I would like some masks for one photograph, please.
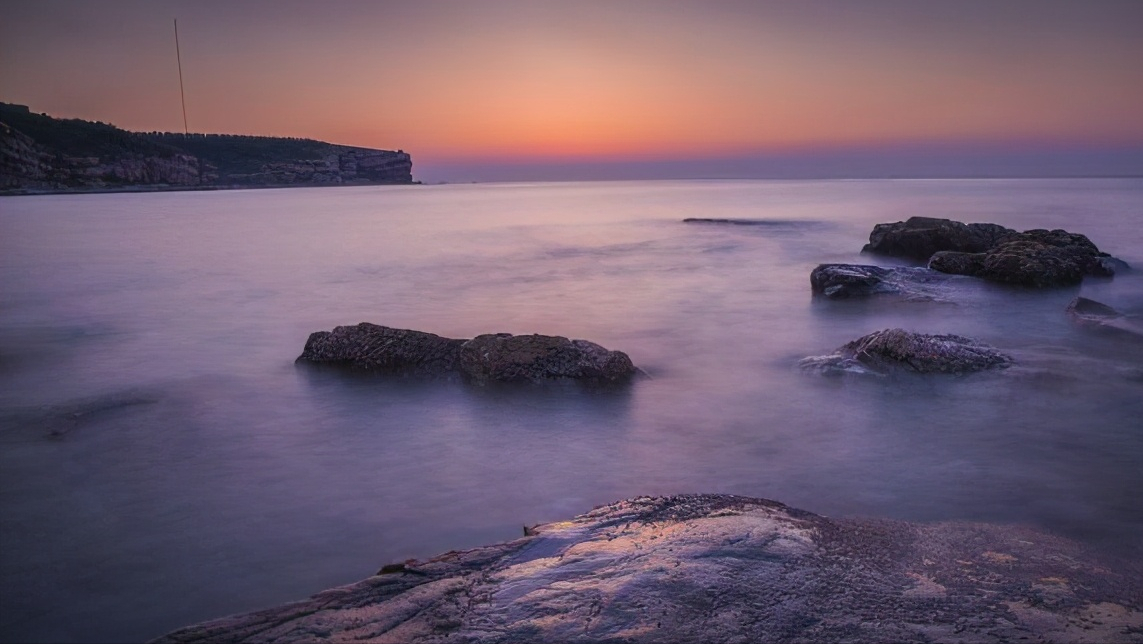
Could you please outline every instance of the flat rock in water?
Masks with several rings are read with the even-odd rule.
[[[414,330],[398,329],[367,323],[363,323],[353,326],[339,326],[330,331],[319,331],[310,335],[297,361],[346,365],[357,369],[397,374],[443,375],[456,370],[463,340],[451,339]]]
[[[682,223],[695,224],[728,225],[737,226],[750,226],[782,229],[787,228],[798,228],[819,227],[827,225],[822,221],[787,219],[761,219],[739,218],[684,218]]]
[[[994,348],[966,337],[955,335],[933,335],[910,332],[902,329],[887,329],[869,334],[846,344],[830,355],[806,358],[799,363],[802,368],[825,373],[887,373],[895,371],[960,374],[1010,366],[1013,362],[1012,358]]]
[[[867,265],[839,264],[821,264],[812,271],[810,277],[812,292],[833,299],[841,299],[881,294],[898,295],[911,300],[938,300],[941,292],[933,286],[949,281],[949,275],[929,269],[917,267],[882,267]]]
[[[634,375],[637,371],[627,354],[619,351],[610,351],[595,343],[558,336],[497,334],[482,335],[470,340],[444,338],[433,334],[363,323],[355,326],[338,326],[330,332],[321,331],[311,334],[298,361],[345,365],[358,369],[388,373],[439,376],[456,374],[476,383],[525,381],[538,382],[555,379],[569,379],[593,382],[615,382]]]
[[[187,627],[158,638],[161,643],[249,642],[284,643],[322,641],[399,642],[834,642],[1143,642],[1143,578],[1138,563],[1103,560],[1078,544],[1026,528],[968,523],[913,524],[899,521],[832,520],[763,499],[720,495],[690,495],[660,498],[643,497],[603,506],[571,520],[536,526],[523,539],[463,552],[450,552],[430,560],[385,566],[376,576],[284,606]]]

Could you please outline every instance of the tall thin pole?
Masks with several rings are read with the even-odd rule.
[[[187,125],[187,121],[185,101],[185,92],[183,86],[183,78],[181,66],[181,57],[178,38],[177,19],[174,19],[174,29],[176,45],[176,54],[178,65],[180,92],[184,125],[184,134],[189,134],[189,129]]]

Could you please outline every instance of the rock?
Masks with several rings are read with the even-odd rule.
[[[935,253],[941,251],[953,251],[975,253],[982,252],[990,248],[1002,237],[1015,231],[995,224],[981,223],[966,224],[948,219],[921,217],[912,217],[904,222],[877,224],[870,235],[868,244],[863,247],[862,252],[909,258],[925,262]]]
[[[967,224],[946,219],[912,217],[906,221],[876,225],[862,251],[928,261],[928,268],[945,273],[973,276],[1004,283],[1036,287],[1064,286],[1079,283],[1086,276],[1110,277],[1118,270],[1126,270],[1127,264],[1101,251],[1086,236],[1059,229],[1054,230],[1036,229],[1019,232],[994,224],[979,223]]]
[[[737,226],[751,226],[778,229],[799,229],[821,227],[827,226],[826,222],[811,220],[785,219],[760,219],[738,218],[684,218],[682,223],[695,224],[726,225]]]
[[[443,375],[456,370],[463,340],[456,340],[418,331],[398,329],[367,323],[362,323],[355,326],[338,326],[331,332],[316,332],[310,335],[297,361],[342,364],[358,369],[396,374]]]
[[[1103,270],[1107,273],[1113,275],[1115,274],[1128,272],[1132,269],[1127,262],[1104,253],[1100,253],[1098,260]]]
[[[1073,321],[1083,327],[1111,333],[1121,336],[1130,336],[1136,339],[1143,339],[1143,326],[1115,309],[1099,302],[1082,297],[1077,297],[1066,307],[1066,312]]]
[[[1110,319],[1122,318],[1122,314],[1113,308],[1099,302],[1083,297],[1077,297],[1069,303],[1066,309],[1067,313],[1074,319],[1082,321],[1094,321],[1101,322]]]
[[[187,627],[161,637],[156,643],[313,641],[458,642],[870,642],[1141,641],[1143,577],[1138,563],[1101,558],[1079,544],[1023,527],[962,523],[912,524],[900,521],[831,519],[762,499],[719,495],[688,495],[659,498],[643,497],[602,506],[569,521],[536,526],[529,537],[473,550],[450,552],[427,561],[389,565],[379,575],[287,605]]]
[[[1046,230],[1038,229],[1003,236],[996,245],[982,253],[940,252],[934,254],[929,263],[929,268],[946,273],[976,276],[993,281],[1024,286],[1037,287],[1067,286],[1080,283],[1085,276],[1109,277],[1113,275],[1116,264],[1126,264],[1101,252],[1086,236],[1061,230]]]
[[[799,363],[802,368],[827,373],[888,373],[894,371],[907,371],[919,373],[942,373],[959,374],[1006,367],[1013,363],[1012,358],[994,348],[965,337],[954,335],[934,335],[915,333],[899,329],[887,329],[869,334],[846,344],[830,355],[806,358]]]
[[[928,264],[929,269],[948,274],[971,276],[978,276],[983,269],[984,253],[970,253],[955,251],[939,251],[932,256]]]
[[[810,277],[812,292],[833,299],[840,299],[881,294],[899,295],[911,300],[937,300],[940,292],[931,286],[949,281],[948,275],[927,268],[909,267],[896,267],[888,268],[866,265],[838,264],[821,264],[813,270]]]
[[[509,382],[516,381],[540,382],[547,379],[558,378],[592,381],[614,381],[629,377],[635,373],[635,368],[628,356],[620,351],[610,351],[597,344],[582,340],[572,340],[559,336],[490,334],[479,336],[462,344],[460,353],[459,368],[463,374],[478,383],[493,381]]]
[[[330,332],[311,333],[298,362],[343,364],[358,369],[404,375],[421,375],[438,376],[458,374],[475,383],[528,381],[537,382],[553,379],[569,379],[591,382],[614,382],[634,375],[637,371],[627,355],[584,340],[572,340],[559,336],[495,334],[482,335],[470,340],[452,339],[418,331],[397,329],[366,323],[353,326],[338,326]]]

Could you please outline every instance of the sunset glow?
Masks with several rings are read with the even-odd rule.
[[[1143,145],[1143,2],[1111,2],[930,2],[683,3],[661,2],[429,2],[425,3],[163,2],[8,2],[0,32],[0,99],[58,116],[102,120],[135,130],[180,130],[182,125],[170,21],[178,17],[191,131],[308,137],[337,143],[411,151],[419,162],[464,159],[668,158],[918,142],[1053,142],[1090,145]]]

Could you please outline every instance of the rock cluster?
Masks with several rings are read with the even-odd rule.
[[[934,335],[910,332],[899,328],[878,331],[849,342],[830,355],[806,358],[799,363],[802,368],[826,373],[887,373],[895,371],[906,371],[924,374],[935,373],[962,374],[1010,366],[1013,361],[1011,357],[990,346],[962,336],[948,334]]]
[[[1086,236],[1062,230],[1036,229],[1020,232],[994,224],[967,224],[946,219],[913,217],[906,221],[876,225],[862,251],[928,262],[927,268],[837,264],[821,264],[810,275],[812,293],[832,299],[839,299],[884,294],[903,296],[906,300],[939,300],[946,275],[963,275],[1026,287],[1051,287],[1077,284],[1087,276],[1109,277],[1128,268],[1127,264],[1099,250]],[[1008,366],[1013,359],[992,348],[961,336],[918,334],[899,329],[888,329],[854,340],[830,355],[807,358],[800,363],[803,368],[824,373],[883,373],[901,369],[922,373],[963,373]],[[1142,337],[1140,327],[1106,306],[1079,298],[1067,310],[1078,323]]]
[[[538,382],[554,379],[567,379],[590,382],[613,382],[632,377],[637,371],[629,357],[621,351],[611,351],[591,342],[558,336],[535,335],[487,334],[468,340],[446,338],[429,333],[362,323],[355,326],[339,326],[330,331],[322,331],[311,334],[298,361],[307,362],[340,364],[359,369],[399,375],[443,376],[457,374],[475,383],[529,381]]]
[[[1126,268],[1126,264],[1101,251],[1086,236],[1061,230],[1037,229],[1019,232],[994,224],[966,224],[946,219],[914,217],[904,222],[876,225],[863,252],[902,257],[928,262],[929,268],[945,273],[974,276],[993,281],[1029,287],[1047,287],[1077,284],[1086,276],[1109,277]]]
[[[1137,563],[1100,560],[1076,543],[1024,528],[967,523],[912,524],[898,521],[835,520],[762,499],[716,495],[690,495],[664,498],[638,498],[603,506],[571,520],[528,528],[524,538],[493,546],[385,566],[376,576],[284,606],[187,627],[157,639],[160,643],[361,641],[366,642],[871,642],[1143,642],[1143,575]]]

